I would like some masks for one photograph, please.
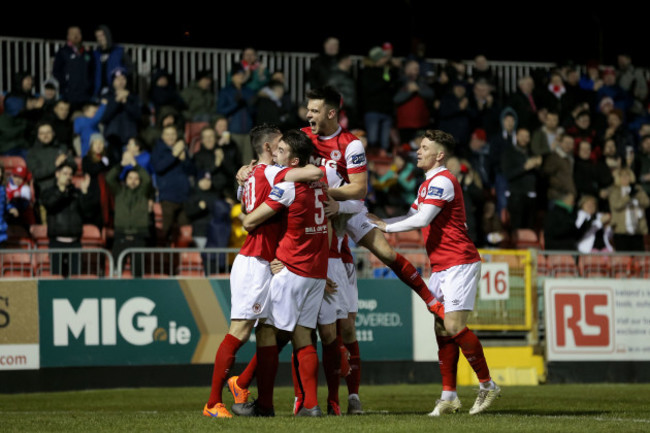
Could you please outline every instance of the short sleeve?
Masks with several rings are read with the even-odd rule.
[[[347,170],[348,174],[352,174],[365,172],[367,169],[367,162],[366,157],[365,150],[361,141],[359,140],[353,140],[347,145],[345,154]]]
[[[425,204],[432,204],[442,208],[448,202],[452,201],[454,198],[454,186],[450,179],[444,176],[436,176],[429,182],[423,202]]]
[[[283,208],[289,207],[295,199],[295,186],[293,182],[281,182],[274,186],[265,202],[268,205],[275,211],[279,211]]]
[[[264,170],[264,174],[269,184],[269,185],[273,185],[277,182],[283,181],[284,176],[288,170],[287,168],[277,165],[267,165]],[[278,174],[282,174],[281,177],[278,177]]]

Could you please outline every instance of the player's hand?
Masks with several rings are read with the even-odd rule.
[[[270,262],[270,266],[272,274],[274,275],[280,272],[285,267],[283,263],[276,258],[276,259]]]
[[[386,228],[387,224],[382,220],[375,215],[370,213],[367,216],[368,220],[373,224],[380,230],[384,232],[386,231]]]
[[[329,278],[327,278],[326,281],[325,292],[328,294],[334,294],[338,291],[335,289],[339,286],[336,283]]]
[[[328,199],[325,203],[325,215],[326,215],[328,219],[333,217],[338,214],[339,209],[340,207],[339,203],[328,195]]]
[[[9,212],[13,217],[19,217],[19,212],[17,208],[11,208],[10,207]]]
[[[236,175],[236,179],[239,185],[243,186],[246,181],[250,176],[252,172],[253,168],[257,161],[256,160],[252,160],[250,164],[242,166],[238,171]]]
[[[434,304],[430,305],[427,306],[429,312],[440,318],[444,320],[444,315],[445,317],[444,310],[444,305],[438,301],[437,300]]]

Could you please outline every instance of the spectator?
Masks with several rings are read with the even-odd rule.
[[[201,132],[201,146],[199,150],[193,157],[193,161],[196,171],[209,173],[211,177],[211,184],[215,191],[219,192],[221,198],[225,198],[236,201],[236,197],[237,185],[235,179],[236,173],[243,163],[237,145],[233,142],[226,140],[228,134],[222,134],[219,140],[216,130],[207,126]]]
[[[632,104],[632,99],[628,94],[621,86],[617,84],[617,78],[615,68],[607,67],[602,71],[603,81],[603,85],[598,89],[597,98],[598,104],[605,97],[610,97],[614,102],[614,107],[620,109],[624,114],[628,111]]]
[[[546,250],[577,251],[577,243],[582,234],[576,226],[576,216],[574,211],[575,197],[572,192],[564,191],[559,194],[559,199],[555,200],[554,205],[546,214],[544,225],[544,244]]]
[[[614,140],[616,147],[616,153],[624,160],[629,151],[634,152],[635,141],[633,136],[626,128],[623,122],[623,112],[615,108],[607,117],[607,122],[608,126],[602,138],[603,142],[610,139]]]
[[[149,245],[149,234],[151,183],[151,178],[145,169],[137,163],[137,159],[129,152],[125,152],[120,164],[113,166],[106,176],[106,181],[114,197],[115,204],[114,219],[114,237],[112,254],[116,264],[121,253],[128,248],[141,248]],[[134,277],[142,277],[142,261],[140,255],[131,255],[131,262],[132,273]],[[124,182],[119,181],[124,174]]]
[[[608,118],[611,112],[615,109],[613,100],[609,97],[605,97],[601,99],[593,116],[593,128],[596,132],[596,136],[599,137],[599,142],[602,143],[602,137],[604,136],[605,132],[609,126],[608,123]]]
[[[510,107],[506,107],[502,112],[500,118],[500,123],[501,127],[499,132],[489,140],[491,144],[490,161],[490,175],[491,173],[490,184],[493,186],[496,199],[496,211],[497,215],[501,215],[502,210],[507,208],[507,189],[508,191],[507,180],[502,169],[502,155],[509,149],[516,146],[517,113]]]
[[[184,204],[185,213],[192,226],[192,236],[195,246],[201,249],[206,248],[208,227],[213,217],[210,213],[213,209],[212,203],[221,199],[221,195],[213,188],[210,172],[206,171],[199,171],[197,177],[198,181],[196,186],[187,200]]]
[[[29,183],[29,173],[24,166],[19,165],[14,168],[12,172],[9,173],[9,177],[6,183],[6,194],[8,202],[16,208],[20,216],[12,216],[10,223],[20,225],[26,228],[35,223],[32,203],[33,199],[31,189]]]
[[[611,223],[614,233],[614,246],[617,251],[645,251],[643,236],[648,233],[648,229],[645,211],[650,205],[650,199],[641,186],[635,182],[635,176],[632,170],[627,167],[617,168],[613,173],[614,183],[609,189],[609,202],[611,214]]]
[[[187,219],[183,209],[183,204],[186,200],[190,191],[189,177],[193,171],[192,163],[187,155],[185,143],[179,136],[175,126],[168,126],[163,129],[161,138],[154,147],[151,160],[155,171],[158,190],[158,199],[161,204],[162,212],[162,241],[167,244],[170,240],[170,235],[174,225],[187,225]]]
[[[458,152],[458,156],[467,161],[480,180],[482,188],[490,188],[493,186],[492,181],[493,177],[491,161],[491,147],[487,140],[487,135],[485,131],[481,129],[476,129],[472,134],[469,143],[468,149],[464,152]]]
[[[475,245],[483,245],[484,241],[485,235],[482,231],[482,222],[484,199],[483,187],[477,175],[466,160],[460,160],[456,157],[450,157],[446,165],[450,172],[456,177],[463,192],[463,196],[467,228],[469,237]]]
[[[647,79],[643,70],[634,66],[631,61],[631,55],[624,53],[620,53],[617,58],[618,68],[618,74],[617,83],[628,95],[631,101],[629,112],[624,114],[635,116],[641,115],[645,112],[644,107],[647,103],[648,91],[648,84]]]
[[[170,106],[163,106],[155,117],[155,122],[142,130],[140,134],[145,144],[149,149],[153,148],[158,140],[161,136],[163,128],[169,126],[175,126],[180,136],[184,130],[184,118],[176,109]]]
[[[591,93],[595,96],[596,93],[603,84],[603,81],[601,77],[599,65],[596,61],[588,61],[586,64],[586,74],[580,77],[579,85],[582,89]]]
[[[211,122],[215,116],[216,106],[216,96],[212,87],[213,81],[212,70],[202,70],[197,72],[195,80],[191,81],[188,86],[181,91],[180,95],[186,104],[186,108],[183,112],[183,116],[187,122]]]
[[[496,101],[492,92],[492,88],[488,81],[483,78],[476,79],[472,87],[472,91],[469,95],[469,110],[471,118],[471,122],[470,126],[471,130],[481,129],[485,131],[488,136],[492,136],[493,134],[497,133],[500,128],[499,119],[501,112],[500,104]]]
[[[223,87],[219,93],[217,109],[217,113],[224,116],[228,121],[229,127],[235,141],[238,145],[243,160],[248,161],[252,160],[254,156],[252,147],[250,143],[249,133],[253,125],[253,106],[255,93],[244,85],[246,74],[240,65],[236,64],[231,71],[231,79],[230,83]]]
[[[546,155],[552,153],[556,148],[560,137],[562,137],[564,130],[559,124],[559,114],[555,111],[548,111],[545,118],[544,125],[533,132],[531,143],[531,153],[534,155]],[[572,149],[570,153],[574,153]]]
[[[603,157],[605,163],[612,173],[615,170],[623,166],[623,160],[617,151],[617,147],[614,138],[610,138],[605,141],[603,149]]]
[[[53,76],[58,81],[60,94],[62,98],[70,102],[72,111],[76,111],[80,109],[91,100],[94,88],[94,84],[92,75],[93,63],[91,53],[86,50],[82,45],[82,36],[81,29],[76,26],[70,26],[67,31],[67,41],[65,45],[58,50],[55,56],[53,67]]]
[[[361,111],[364,115],[364,123],[370,149],[381,149],[388,153],[391,149],[391,131],[393,124],[393,114],[394,108],[393,99],[399,74],[399,70],[390,64],[384,50],[379,46],[371,48],[360,72],[360,97]]]
[[[530,133],[526,128],[521,127],[517,130],[516,139],[516,146],[511,146],[505,149],[502,155],[502,170],[508,184],[508,191],[507,208],[510,215],[510,224],[513,231],[520,228],[535,229],[537,185],[538,170],[542,163],[542,156],[532,156],[529,149]]]
[[[496,211],[496,201],[487,199],[484,204],[483,213],[481,222],[482,232],[485,236],[483,243],[484,246],[489,247],[498,247],[507,237],[507,233],[503,226],[501,219]]]
[[[559,113],[565,111],[566,99],[566,89],[564,81],[559,70],[551,70],[549,77],[549,81],[545,89],[541,89],[540,104],[541,107],[549,111],[553,111]]]
[[[107,101],[104,98],[99,105],[91,102],[84,104],[82,111],[82,116],[76,117],[73,123],[74,132],[80,136],[81,143],[80,154],[82,158],[86,155],[89,149],[91,134],[100,133],[100,123],[106,109],[106,105]]]
[[[290,107],[285,105],[285,88],[282,81],[271,80],[268,85],[261,89],[258,93],[255,105],[256,116],[255,117],[255,126],[266,123],[280,125],[284,125],[288,119]]]
[[[234,65],[234,69],[241,69],[244,74],[244,79],[243,86],[255,93],[256,93],[270,81],[270,72],[266,66],[258,60],[257,51],[251,47],[246,47],[242,52],[241,58],[240,62]],[[228,77],[232,79],[232,70]]]
[[[31,173],[33,178],[37,213],[37,221],[45,224],[45,219],[40,217],[39,205],[44,191],[49,188],[55,185],[56,181],[55,173],[57,167],[66,161],[71,165],[75,164],[74,159],[65,147],[56,142],[52,127],[49,123],[43,122],[37,126],[37,138],[34,144],[27,154],[26,159],[27,168]]]
[[[413,163],[407,161],[405,157],[398,153],[395,157],[393,163],[385,173],[380,175],[374,172],[370,174],[370,181],[375,192],[375,199],[376,205],[383,211],[379,213],[387,217],[402,215],[416,199],[417,189],[416,169]]]
[[[399,69],[403,66],[402,60],[394,57],[394,48],[391,42],[384,42],[381,47],[387,59],[387,63],[393,67]]]
[[[330,73],[336,69],[340,43],[338,38],[334,37],[328,37],[323,44],[323,50],[311,63],[307,76],[307,80],[311,89],[322,88],[328,81]]]
[[[121,158],[123,148],[130,138],[138,135],[138,126],[142,111],[142,107],[139,96],[129,91],[127,87],[127,81],[126,70],[119,68],[112,72],[112,87],[106,96],[107,100],[106,108],[102,116],[101,121],[104,126],[103,134],[106,138],[108,145],[107,153],[109,153],[112,160],[116,161]]]
[[[452,91],[441,97],[439,111],[439,128],[449,133],[455,138],[457,145],[457,149],[466,150],[467,148],[470,135],[470,123],[471,115],[469,109],[469,100],[466,93],[466,83],[463,81],[454,81],[452,85]]]
[[[578,240],[577,248],[581,253],[586,254],[593,252],[612,252],[613,248],[611,244],[612,236],[611,226],[609,224],[611,220],[611,215],[607,213],[598,212],[598,201],[596,197],[589,195],[585,195],[577,202],[579,207],[575,224],[580,230],[581,234]]]
[[[28,133],[28,123],[25,119],[13,117],[6,112],[0,114],[0,155],[15,156],[17,155],[25,157],[29,146],[29,143],[27,139]]]
[[[568,135],[562,135],[559,139],[559,143],[553,151],[543,157],[543,162],[541,170],[546,180],[547,186],[546,197],[550,205],[561,198],[561,194],[565,192],[570,192],[575,199],[577,193],[573,178],[574,164],[573,150],[574,152],[574,141],[572,137]]]
[[[186,108],[186,104],[178,91],[176,81],[173,75],[163,68],[155,68],[152,74],[151,85],[149,93],[149,101],[152,107],[154,116],[157,123],[162,115],[163,109],[167,107],[171,108],[178,113],[182,113]],[[181,130],[184,130],[184,123],[181,118],[178,125]]]
[[[133,78],[133,66],[132,61],[122,46],[114,44],[112,33],[109,27],[105,25],[99,25],[95,31],[95,35],[98,46],[93,52],[94,86],[94,95],[96,98],[103,97],[110,92],[113,87],[113,70],[121,69],[126,77],[129,77],[128,82]]]
[[[429,108],[433,102],[434,96],[433,90],[420,75],[419,70],[419,65],[417,61],[407,61],[404,67],[403,75],[398,86],[398,89],[393,99],[396,111],[396,126],[399,131],[401,143],[407,143],[413,139],[418,129],[427,129],[430,125],[430,112]]]
[[[65,161],[56,167],[56,183],[43,192],[42,201],[47,213],[47,230],[50,249],[80,249],[84,220],[93,216],[93,211],[97,205],[97,198],[87,192],[90,184],[90,176],[86,175],[78,190],[72,183],[72,178],[76,167]],[[51,273],[55,275],[62,275],[66,277],[70,275],[78,275],[81,271],[81,262],[78,252],[63,253],[50,253]]]
[[[607,166],[603,156],[593,160],[591,145],[586,139],[578,144],[574,167],[573,177],[577,193],[579,199],[586,195],[590,195],[598,198],[598,209],[603,211],[609,209],[607,198],[607,188],[612,184],[613,180],[610,169]]]
[[[645,135],[641,138],[640,149],[636,159],[636,175],[639,180],[639,184],[643,187],[644,191],[650,196],[650,135]]]
[[[575,115],[575,124],[566,128],[566,133],[574,137],[576,148],[579,142],[586,141],[591,144],[594,159],[598,158],[602,152],[601,149],[601,143],[598,138],[596,130],[591,126],[591,115],[588,110],[582,109]]]
[[[97,226],[100,230],[105,226],[112,226],[112,198],[109,193],[105,178],[106,173],[115,162],[112,155],[107,149],[106,143],[104,137],[98,133],[92,135],[90,139],[90,149],[86,155],[82,160],[82,170],[84,174],[90,176],[90,183],[88,189],[89,193],[97,199],[97,205],[93,212],[93,217],[84,222]]]
[[[51,78],[43,82],[43,90],[42,94],[43,100],[43,111],[44,115],[49,114],[53,110],[54,106],[60,99],[58,93],[58,85],[55,79]]]
[[[31,74],[25,71],[16,73],[13,77],[12,90],[4,97],[4,109],[10,116],[23,118],[29,122],[32,127],[43,115],[44,98],[34,92],[34,82]]]
[[[406,61],[414,60],[418,62],[420,69],[420,75],[426,79],[429,85],[432,85],[435,77],[435,67],[432,63],[428,61],[427,50],[427,44],[417,37],[412,40],[413,45],[411,51],[407,56],[405,60]]]
[[[73,123],[70,117],[70,105],[67,101],[60,99],[54,105],[51,112],[44,115],[43,120],[51,124],[56,138],[59,143],[65,146],[71,153],[75,153],[73,144],[74,134],[74,130]]]
[[[474,67],[471,74],[472,83],[476,83],[480,81],[484,81],[490,87],[495,90],[497,89],[497,81],[490,67],[488,60],[485,55],[480,54],[474,57]]]
[[[539,104],[534,94],[535,84],[533,78],[528,75],[519,79],[517,91],[508,98],[508,105],[514,109],[517,114],[518,121],[518,125],[530,131],[534,131],[541,125],[538,116]]]
[[[561,108],[559,112],[559,116],[561,121],[565,120],[571,116],[571,111],[577,106],[583,104],[587,104],[592,107],[596,107],[595,93],[583,89],[580,85],[580,75],[577,69],[570,67],[566,71],[566,78],[564,82],[565,90],[566,90],[562,98]]]
[[[339,122],[344,128],[351,129],[359,127],[358,108],[357,83],[351,72],[352,62],[350,55],[345,53],[339,53],[337,56],[337,68],[330,73],[327,83],[335,89],[341,94],[342,103]]]
[[[133,157],[137,165],[145,170],[152,179],[154,175],[154,170],[151,161],[151,154],[145,146],[144,142],[138,137],[133,137],[128,140],[124,153],[128,153]],[[135,165],[131,166],[126,165],[120,175],[120,180],[124,180],[128,170],[135,168]],[[124,157],[123,153],[122,160]]]
[[[17,218],[19,216],[19,212],[17,208],[9,202],[6,191],[4,179],[5,170],[3,165],[0,163],[0,248],[4,248],[8,239],[8,226],[7,217]]]

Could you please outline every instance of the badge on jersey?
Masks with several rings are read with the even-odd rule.
[[[430,196],[442,198],[443,192],[444,192],[443,188],[432,186],[430,186],[428,190],[427,195]]]
[[[331,158],[335,161],[339,161],[341,158],[341,152],[338,150],[333,150],[330,155]]]
[[[351,157],[352,164],[356,164],[354,165],[365,163],[366,159],[365,154],[356,154]]]
[[[274,186],[272,190],[269,195],[278,199],[282,198],[282,195],[283,197],[285,191],[277,186]]]

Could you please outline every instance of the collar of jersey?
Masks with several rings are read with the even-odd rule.
[[[339,125],[337,130],[331,135],[326,137],[322,136],[317,137],[321,140],[327,140],[332,138],[336,136],[342,131],[342,127]]]
[[[448,169],[444,166],[441,166],[434,169],[432,169],[425,174],[427,180],[431,178],[435,175],[439,173],[443,170],[447,170]]]

